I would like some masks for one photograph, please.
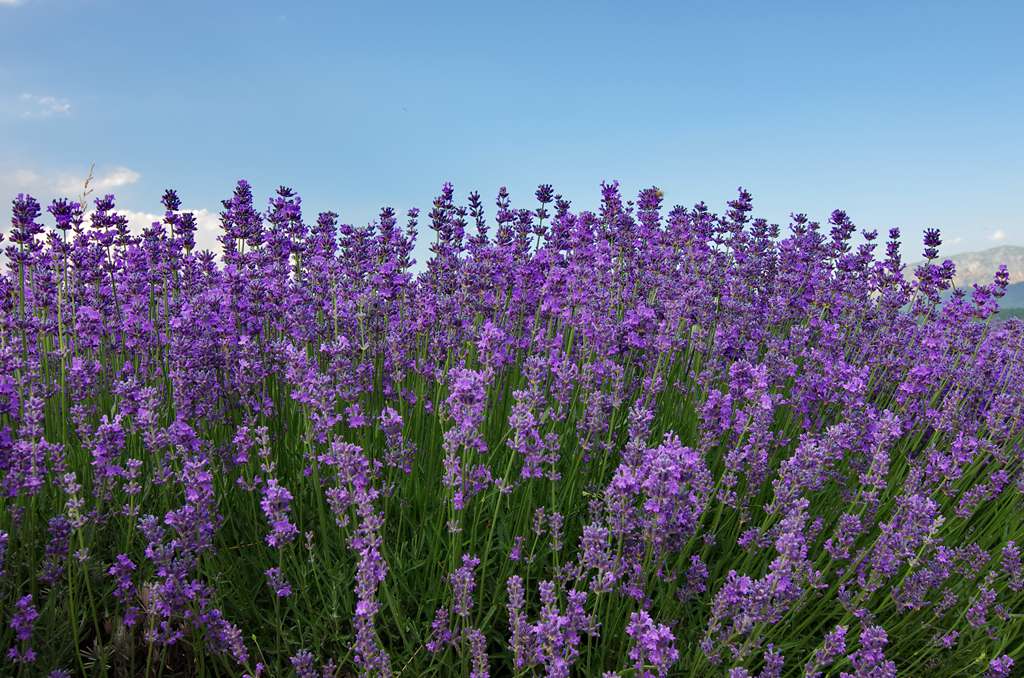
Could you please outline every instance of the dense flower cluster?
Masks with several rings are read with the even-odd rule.
[[[662,192],[652,187],[625,201],[616,183],[603,184],[598,210],[579,210],[545,183],[523,209],[501,188],[493,214],[475,191],[463,206],[447,183],[428,212],[383,210],[370,226],[343,225],[332,211],[307,222],[299,195],[282,186],[261,211],[243,180],[223,204],[219,254],[195,250],[196,218],[167,190],[162,220],[135,232],[109,195],[85,204],[60,198],[46,209],[26,194],[15,198],[0,280],[0,673],[30,675],[154,675],[339,676],[440,675],[651,676],[1012,676],[1022,660],[1024,605],[1024,323],[992,320],[1009,279],[1005,268],[971,291],[953,289],[954,267],[939,258],[939,231],[924,234],[924,263],[911,271],[902,261],[898,228],[884,242],[837,209],[824,225],[795,213],[787,230],[752,216],[752,197],[742,189],[721,215],[702,204],[664,209]],[[412,259],[422,219],[433,233],[425,265]]]

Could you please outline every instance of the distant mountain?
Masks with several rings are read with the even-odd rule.
[[[940,255],[939,260],[951,259],[956,267],[955,285],[970,294],[973,284],[985,285],[991,283],[999,266],[1005,264],[1010,275],[1010,284],[1005,295],[999,302],[1001,317],[1024,317],[1024,247],[1007,245],[980,251],[947,256]],[[904,273],[909,277],[913,276],[914,271],[922,262],[918,261],[907,266]]]
[[[1000,307],[1005,309],[1016,308],[1024,308],[1024,282],[1012,283],[1007,289],[1005,296],[999,300]]]
[[[959,287],[970,289],[974,283],[983,284],[991,283],[994,275],[1000,264],[1005,264],[1010,274],[1010,283],[1024,283],[1024,247],[1007,245],[991,248],[983,251],[944,256],[940,253],[939,261],[950,258],[956,266],[956,277],[953,282]],[[907,267],[907,274],[912,276],[914,270],[921,262],[916,262]],[[1007,302],[1010,295],[1009,290],[1003,304],[1006,308],[1010,306]],[[1024,306],[1024,299],[1017,304]]]
[[[1024,320],[1024,308],[1015,308],[1009,309],[1001,309],[997,316],[1001,320],[1007,320],[1014,318]]]

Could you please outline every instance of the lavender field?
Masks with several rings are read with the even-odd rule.
[[[1024,422],[1024,322],[993,320],[1010,278],[1002,267],[987,285],[953,290],[954,266],[940,257],[940,233],[926,231],[922,265],[902,263],[900,233],[859,229],[842,210],[820,223],[798,213],[783,228],[756,217],[746,190],[717,213],[704,204],[670,207],[655,187],[628,201],[615,183],[603,184],[597,211],[580,210],[545,184],[515,207],[504,188],[493,203],[474,192],[464,199],[446,183],[429,212],[383,210],[369,227],[344,225],[337,214],[304,215],[298,194],[284,186],[262,206],[243,180],[223,204],[219,253],[195,248],[196,218],[167,190],[163,221],[134,231],[108,194],[88,203],[16,197],[0,283],[0,674],[14,676],[443,676],[752,677],[1012,676],[1024,662]],[[432,243],[426,263],[412,257],[417,236]]]

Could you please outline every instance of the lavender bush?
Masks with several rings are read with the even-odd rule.
[[[4,675],[99,676],[667,676],[1010,676],[1024,649],[1022,410],[1024,403],[1024,322],[990,323],[1008,279],[1004,268],[988,286],[947,296],[955,270],[938,259],[939,233],[927,231],[923,266],[906,272],[896,228],[884,244],[836,210],[825,227],[797,213],[786,231],[753,216],[751,198],[743,189],[722,216],[700,204],[664,211],[658,188],[624,203],[616,184],[603,185],[599,212],[578,211],[544,184],[532,208],[515,208],[502,188],[493,220],[476,192],[461,206],[447,183],[428,214],[431,258],[417,275],[412,255],[421,215],[413,208],[403,226],[389,207],[367,228],[344,225],[329,211],[306,224],[298,195],[282,187],[261,212],[241,181],[221,214],[221,257],[194,249],[196,221],[167,190],[164,220],[134,234],[108,195],[89,206],[57,199],[45,210],[29,195],[16,197],[0,291],[0,600]]]

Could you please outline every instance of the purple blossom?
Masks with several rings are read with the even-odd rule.
[[[395,208],[383,207],[369,225],[348,225],[331,211],[306,224],[299,194],[281,186],[260,209],[243,180],[223,204],[219,253],[195,251],[201,223],[172,189],[163,193],[161,217],[139,229],[103,194],[89,208],[62,198],[49,203],[50,227],[32,196],[15,198],[0,277],[0,564],[10,626],[8,659],[49,669],[99,636],[125,639],[170,671],[200,648],[243,675],[374,676],[423,672],[596,674],[628,655],[622,674],[660,676],[679,670],[771,678],[785,673],[888,676],[908,657],[908,670],[1012,675],[1022,574],[1019,525],[1008,519],[1024,489],[1021,461],[1024,324],[997,315],[1017,272],[1003,266],[973,286],[939,252],[939,231],[924,232],[925,263],[907,269],[897,228],[884,244],[840,209],[821,222],[793,213],[785,230],[753,214],[753,197],[741,188],[720,214],[703,204],[669,207],[663,190],[649,186],[630,201],[616,181],[604,182],[596,209],[579,210],[545,183],[521,207],[501,188],[491,220],[478,191],[463,205],[446,182],[428,213],[429,260],[416,265],[418,209],[400,226]],[[287,610],[276,621],[253,617],[244,585],[262,578]],[[53,610],[78,614],[77,635],[53,621]],[[315,658],[342,642],[342,667]],[[130,671],[130,656],[109,654],[111,672]],[[245,639],[254,635],[262,660],[251,664]],[[305,548],[289,548],[302,528]]]
[[[266,541],[271,547],[280,548],[284,545],[293,541],[300,530],[289,520],[288,511],[292,499],[292,495],[287,488],[279,484],[276,478],[270,478],[263,487],[260,505],[271,527],[271,531],[266,537]]]
[[[1009,656],[1004,654],[999,657],[992,659],[989,664],[986,674],[987,678],[1010,678],[1014,664],[1014,660]]]
[[[876,626],[870,626],[863,629],[860,636],[860,649],[846,656],[854,667],[855,673],[841,672],[839,678],[853,678],[861,676],[870,676],[880,678],[893,678],[897,675],[895,663],[885,658],[884,648],[888,642],[888,637],[883,628]]]
[[[822,675],[821,669],[826,668],[843,655],[846,651],[846,627],[839,625],[825,636],[822,646],[815,652],[813,661],[808,663],[805,667],[805,675],[809,678],[817,678]]]
[[[476,586],[474,570],[480,563],[479,559],[468,554],[464,554],[462,558],[462,566],[449,576],[449,581],[454,593],[453,611],[457,616],[465,618],[470,614],[473,606],[472,594]]]
[[[20,647],[10,647],[7,657],[16,663],[25,664],[33,664],[36,659],[36,654],[30,644],[35,624],[40,614],[33,604],[33,596],[29,594],[18,599],[14,612],[10,619],[9,624],[15,635],[15,639]]]
[[[514,575],[507,580],[508,601],[507,606],[509,625],[511,633],[510,643],[513,653],[515,669],[520,670],[535,663],[535,655],[536,651],[533,646],[533,639],[528,626],[525,611],[525,594],[521,577]]]
[[[1009,579],[1008,586],[1013,592],[1018,592],[1024,589],[1024,570],[1021,563],[1021,553],[1014,540],[1009,540],[1002,549],[1001,558],[1001,566],[1003,571]]]
[[[284,577],[280,567],[272,567],[265,570],[265,575],[271,588],[274,592],[277,598],[284,598],[290,596],[292,592],[291,586]]]
[[[656,624],[646,612],[642,611],[631,614],[629,623],[626,628],[626,632],[634,641],[628,657],[634,662],[633,666],[639,677],[652,678],[656,675],[660,678],[667,676],[670,669],[679,658],[679,653],[675,646],[675,637],[666,625]]]

